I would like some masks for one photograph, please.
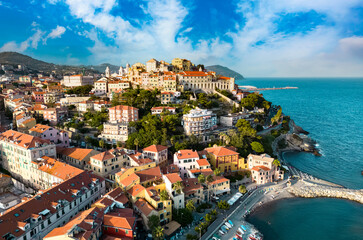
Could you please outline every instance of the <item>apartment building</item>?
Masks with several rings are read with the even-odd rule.
[[[175,107],[161,106],[159,107],[155,107],[151,108],[151,111],[152,115],[159,115],[164,112],[169,112],[170,114],[174,114],[176,113],[176,109]]]
[[[45,125],[40,124],[36,124],[35,126],[30,129],[29,130],[29,134],[33,136],[48,140],[53,143],[58,147],[69,147],[70,143],[69,138],[69,134],[63,130],[59,130],[53,127]]]
[[[173,67],[174,71],[190,71],[194,64],[192,64],[190,60],[178,58],[174,58],[171,63]]]
[[[178,173],[171,173],[169,174],[165,174],[164,173],[163,178],[165,185],[166,190],[172,200],[173,208],[178,209],[186,208],[185,207],[185,202],[184,204],[185,196],[183,191],[183,187],[182,180]]]
[[[160,96],[161,104],[171,104],[175,103],[176,99],[175,101],[174,93],[172,92],[161,92]]]
[[[99,154],[100,152],[93,149],[75,148],[63,148],[57,147],[57,157],[62,160],[71,165],[81,169],[87,169],[87,166],[90,161],[90,157]]]
[[[44,103],[44,96],[45,92],[41,92],[35,91],[33,92],[32,93],[32,99],[36,102],[40,103]]]
[[[56,125],[65,119],[68,115],[68,111],[66,108],[60,107],[56,107],[58,108],[50,108],[43,110],[43,119],[49,121],[50,125]]]
[[[18,179],[26,185],[32,185],[33,180],[33,174],[31,171],[31,163],[35,160],[44,156],[47,156],[55,158],[56,156],[56,145],[52,143],[48,140],[46,140],[26,134],[11,130],[9,130],[0,134],[0,152],[2,167],[11,172],[14,177]]]
[[[202,109],[193,109],[191,110],[190,110],[189,114],[184,114],[183,117],[182,124],[184,128],[185,134],[189,136],[192,135],[201,135],[210,130],[213,130],[217,128],[217,118],[216,114],[211,111],[206,110]]]
[[[160,64],[157,60],[153,58],[153,59],[150,60],[146,62],[146,71],[148,72],[152,72],[153,70],[153,72],[157,71],[158,68]]]
[[[93,85],[94,83],[94,77],[92,76],[83,76],[81,73],[80,75],[76,75],[66,76],[63,77],[62,85],[66,86],[67,87],[73,87],[89,85]]]
[[[195,71],[183,71],[178,73],[179,85],[185,90],[198,90],[213,91],[216,89],[227,90],[231,91],[235,89],[235,79],[221,76],[217,76],[215,72]]]
[[[60,161],[57,161],[56,159],[45,156],[32,161],[29,170],[32,175],[32,179],[31,186],[36,189],[46,189],[50,188],[54,186],[54,184],[58,184],[79,174],[83,172],[83,170],[72,166]]]
[[[205,201],[204,190],[203,186],[199,183],[198,178],[187,178],[182,181],[184,187],[183,190],[185,197],[185,202],[187,202],[190,200],[192,200],[195,204],[199,204]]]
[[[222,176],[213,176],[213,181],[206,181],[205,184],[207,187],[207,192],[205,193],[206,197],[206,201],[210,201],[213,196],[225,195],[226,194],[230,193],[230,180]]]
[[[78,105],[78,106],[77,110],[80,112],[84,112],[91,111],[93,110],[93,102],[89,100],[85,100],[87,101],[80,102]]]
[[[251,173],[252,181],[257,183],[258,184],[263,184],[283,179],[284,174],[283,171],[281,171],[279,167],[273,164],[274,160],[275,159],[266,154],[259,155],[249,154],[247,158],[248,160],[248,166],[251,171]]]
[[[110,143],[115,144],[118,142],[126,142],[127,139],[131,129],[129,128],[128,123],[129,122],[107,122],[103,124],[103,130],[100,136],[98,137],[103,139],[107,142]]]
[[[4,239],[17,239],[21,240],[38,239],[42,239],[50,232],[54,229],[63,225],[80,212],[90,207],[92,203],[96,201],[99,197],[105,193],[105,183],[104,179],[88,172],[83,172],[49,189],[40,192],[32,198],[23,202],[0,216],[0,235]]]
[[[234,127],[239,119],[244,119],[250,122],[253,122],[254,118],[249,114],[248,113],[244,113],[240,112],[242,113],[231,113],[227,115],[223,116],[220,116],[220,124],[224,126],[230,127]]]
[[[54,103],[55,103],[59,102],[63,94],[59,92],[46,92],[48,93],[44,93],[43,97],[43,101],[45,104]]]
[[[88,169],[92,170],[95,174],[101,176],[105,178],[109,178],[110,177],[114,179],[114,174],[120,171],[121,169],[129,166],[129,163],[128,156],[125,151],[121,148],[115,148],[117,149],[112,149],[98,154],[90,157],[90,161],[88,165]]]
[[[240,157],[238,152],[233,151],[229,148],[221,146],[215,146],[210,148],[206,148],[205,151],[207,152],[207,156],[214,169],[219,168],[219,170],[223,173],[229,173],[238,171],[247,168],[247,162],[245,162],[245,159]]]
[[[188,170],[193,169],[198,169],[198,165],[197,162],[200,159],[197,151],[195,151],[186,149],[184,150],[180,150],[174,154],[174,164],[178,166],[179,168],[179,173],[182,178],[187,178],[188,176]]]
[[[108,80],[109,79],[104,77],[94,82],[94,89],[93,87],[92,91],[96,96],[99,96],[107,94],[108,90],[108,83],[107,85]]]
[[[156,162],[157,165],[167,165],[168,155],[168,147],[161,145],[152,145],[143,149],[142,153],[143,153],[144,158],[148,158]]]
[[[112,107],[108,109],[109,111],[109,122],[115,123],[122,122],[127,122],[137,121],[138,119],[138,108],[133,107],[129,106],[121,105],[117,105],[119,106]]]

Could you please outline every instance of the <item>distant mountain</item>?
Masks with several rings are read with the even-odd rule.
[[[211,66],[207,66],[206,68],[207,70],[216,72],[218,75],[222,75],[228,77],[234,77],[236,80],[240,79],[244,79],[244,77],[239,73],[230,69],[227,67],[219,65],[213,65]]]
[[[96,65],[91,65],[83,66],[90,69],[93,69],[101,73],[104,73],[107,66],[110,68],[111,73],[116,72],[118,73],[118,71],[120,67],[120,66],[113,65],[108,63],[102,63],[104,64]]]
[[[0,64],[17,66],[18,65],[22,65],[26,67],[31,73],[42,72],[50,74],[52,71],[56,71],[56,73],[60,75],[69,74],[76,74],[84,72],[85,74],[89,74],[98,73],[98,71],[90,68],[86,66],[76,66],[60,65],[49,63],[39,60],[33,58],[16,52],[0,52]]]

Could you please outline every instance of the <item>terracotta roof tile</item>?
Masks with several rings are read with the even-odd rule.
[[[180,159],[195,158],[199,158],[198,152],[197,151],[189,150],[185,149],[187,150],[180,150],[175,154],[177,154],[177,158]]]
[[[210,153],[216,156],[216,157],[225,156],[234,155],[238,155],[238,153],[225,147],[220,146],[218,147],[206,148],[205,150]]]
[[[143,149],[143,151],[152,152],[160,152],[164,150],[168,149],[168,147],[161,145],[153,145],[149,146]]]
[[[164,176],[173,184],[177,182],[182,182],[182,180],[179,175],[178,173],[171,173],[169,174],[165,174]]]

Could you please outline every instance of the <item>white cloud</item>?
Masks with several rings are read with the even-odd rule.
[[[188,8],[182,5],[181,0],[150,0],[140,6],[148,20],[144,21],[138,19],[138,26],[133,26],[131,22],[119,16],[112,15],[112,10],[119,4],[114,0],[63,0],[69,7],[71,15],[82,20],[85,24],[93,26],[93,30],[85,35],[94,41],[94,46],[89,49],[92,54],[89,60],[93,63],[110,62],[119,63],[143,61],[153,58],[169,60],[175,57],[189,58],[197,63],[228,65],[247,76],[312,76],[363,75],[358,66],[362,51],[362,40],[358,37],[347,37],[341,34],[344,25],[349,19],[351,8],[358,6],[363,6],[362,0],[317,0],[313,1],[299,0],[266,0],[252,1],[242,0],[237,5],[236,11],[244,17],[245,23],[236,22],[234,30],[224,33],[233,40],[229,42],[224,41],[221,36],[210,39],[204,39],[194,42],[186,36],[192,29],[185,21],[190,13]],[[313,11],[325,16],[325,20],[334,24],[318,26],[305,33],[286,34],[276,32],[278,26],[276,22],[281,14]],[[112,44],[106,44],[98,34],[104,33],[111,40]],[[53,2],[58,0],[47,0]]]
[[[62,26],[58,26],[50,32],[47,37],[48,38],[54,39],[55,38],[59,38],[65,33],[66,29]]]
[[[0,52],[5,51],[10,51],[23,52],[29,48],[30,47],[34,48],[35,50],[38,46],[38,42],[39,43],[41,39],[44,34],[44,32],[40,30],[36,30],[36,32],[30,37],[24,41],[20,43],[15,43],[17,42],[13,41],[6,43],[0,48]]]

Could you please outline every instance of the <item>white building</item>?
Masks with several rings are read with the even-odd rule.
[[[223,116],[220,117],[220,124],[224,126],[232,127],[236,125],[237,121],[241,119],[244,119],[248,121],[253,122],[254,119],[250,114],[246,113],[233,113]]]
[[[157,165],[167,165],[168,155],[168,147],[161,145],[152,145],[143,149],[143,154],[144,158],[147,158],[151,159],[156,162]]]
[[[93,85],[94,83],[94,77],[92,76],[84,76],[81,74],[77,75],[65,76],[63,78],[62,85],[69,87],[75,87],[89,85]]]
[[[169,114],[174,114],[176,113],[176,109],[175,107],[161,106],[159,107],[155,107],[151,108],[151,111],[152,115],[159,115],[164,111],[171,113]]]
[[[173,208],[180,209],[185,208],[184,198],[185,199],[184,193],[181,186],[180,190],[174,189],[175,184],[179,181],[182,185],[182,180],[178,174],[176,173],[169,173],[171,174],[167,174],[163,175],[163,179],[165,184],[166,189],[169,195],[173,201]]]
[[[214,130],[217,126],[217,118],[216,114],[211,111],[206,110],[202,109],[192,109],[189,114],[187,114],[183,115],[182,125],[183,125],[186,135],[201,135],[210,130]]]
[[[110,143],[116,144],[118,142],[125,142],[128,138],[128,137],[130,130],[127,122],[107,122],[103,124],[103,129],[102,133],[99,137]]]
[[[34,239],[38,240],[42,239],[51,231],[55,228],[63,225],[79,212],[89,208],[100,196],[105,194],[105,180],[89,172],[83,172],[47,190],[41,192],[11,210],[0,216],[0,236],[4,239],[12,239],[27,240]]]
[[[248,160],[248,166],[251,171],[251,173],[252,181],[257,183],[258,184],[263,184],[283,179],[283,171],[279,171],[281,169],[273,164],[275,158],[271,158],[269,155],[265,154],[259,155],[249,154],[247,158]]]
[[[198,169],[198,166],[197,161],[199,160],[199,156],[197,152],[198,151],[195,151],[186,149],[184,150],[180,150],[174,154],[174,164],[178,166],[180,175],[181,176],[184,178],[188,177],[188,170]]]
[[[48,140],[43,139],[26,134],[11,130],[9,130],[0,134],[0,147],[2,167],[12,173],[12,175],[26,185],[32,186],[34,183],[33,173],[31,170],[31,166],[32,162],[44,156],[47,156],[55,158],[56,156],[56,145]]]

